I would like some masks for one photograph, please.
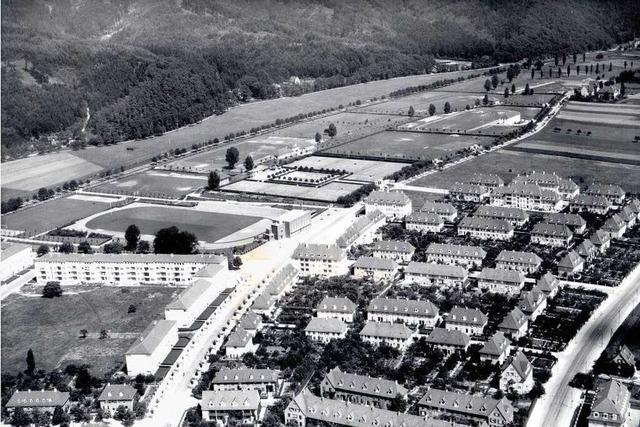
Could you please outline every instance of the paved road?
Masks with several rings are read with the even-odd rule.
[[[538,401],[527,422],[527,427],[545,427],[549,426],[568,427],[575,409],[579,403],[579,392],[568,385],[577,372],[587,372],[607,345],[611,337],[626,318],[640,302],[640,266],[637,266],[624,282],[614,290],[598,309],[591,318],[580,330],[576,336],[563,352],[557,355],[559,360],[553,370],[553,374],[549,382],[545,384],[546,394]]]
[[[32,268],[27,272],[8,283],[0,287],[0,301],[4,300],[8,296],[13,293],[18,291],[22,286],[31,280],[36,277],[35,270]]]

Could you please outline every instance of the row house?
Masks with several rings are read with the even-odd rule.
[[[501,187],[505,184],[503,180],[500,176],[496,174],[478,173],[474,173],[468,178],[463,180],[463,183],[483,186],[492,189],[497,187]]]
[[[557,212],[561,210],[562,206],[562,198],[558,193],[552,190],[542,188],[534,184],[515,184],[513,183],[507,186],[494,189],[490,197],[490,204],[496,206],[502,206],[522,209],[530,211]]]
[[[225,344],[224,343],[225,354],[228,358],[237,359],[242,358],[245,354],[254,353],[258,346],[253,343],[253,335],[240,326],[238,325],[229,336]]]
[[[291,264],[287,264],[276,273],[268,282],[265,288],[266,292],[276,298],[281,297],[285,292],[289,286],[293,284],[298,276],[298,272],[296,268]]]
[[[612,239],[617,239],[622,238],[627,230],[627,223],[623,220],[619,214],[615,214],[608,218],[605,222],[600,229],[610,235]]]
[[[535,287],[530,291],[522,292],[518,305],[521,311],[533,322],[547,307],[547,298],[544,293]]]
[[[492,364],[502,365],[509,355],[511,347],[511,341],[505,336],[503,332],[497,331],[487,340],[479,351],[480,360],[483,362],[489,362]]]
[[[142,334],[131,346],[126,352],[125,356],[128,374],[133,377],[139,374],[148,375],[155,373],[163,361],[168,355],[178,340],[178,327],[176,321],[162,319],[160,320],[155,320],[144,330]]]
[[[345,249],[355,244],[367,244],[373,241],[376,233],[379,228],[386,223],[386,217],[380,210],[373,210],[368,212],[364,215],[357,218],[341,235],[336,242],[340,248]]]
[[[376,298],[371,300],[367,308],[367,320],[372,321],[379,322],[402,323],[410,325],[416,325],[425,328],[434,328],[439,319],[439,310],[434,304],[429,301],[383,298]]]
[[[567,213],[553,213],[545,216],[544,222],[551,224],[556,224],[563,225],[569,228],[572,232],[577,234],[581,234],[585,232],[587,223],[581,216],[577,214]]]
[[[431,213],[435,214],[439,216],[445,221],[449,222],[453,222],[457,217],[458,213],[456,208],[452,204],[445,202],[426,201],[420,209],[420,212],[425,213]]]
[[[6,405],[6,408],[9,414],[13,414],[14,411],[19,408],[28,413],[35,411],[46,412],[53,414],[56,408],[61,408],[63,412],[67,412],[71,404],[69,392],[64,392],[55,389],[51,390],[23,390],[25,391],[16,390],[11,396]]]
[[[514,234],[514,229],[509,222],[502,220],[471,217],[465,217],[459,222],[457,234],[461,236],[469,235],[474,238],[485,240],[510,240]]]
[[[630,400],[631,394],[625,384],[615,379],[610,379],[605,382],[598,385],[595,397],[591,406],[591,410],[587,419],[589,423],[589,427],[623,427],[628,425],[628,421],[631,419],[630,404]]]
[[[446,319],[445,328],[451,331],[459,331],[468,335],[479,336],[483,334],[488,322],[488,317],[478,309],[465,308],[461,307],[453,307]]]
[[[470,202],[481,203],[489,197],[490,192],[489,188],[481,185],[477,185],[462,183],[455,183],[449,190],[449,195],[452,199],[461,201]]]
[[[435,213],[425,212],[415,212],[405,218],[405,228],[412,231],[425,232],[437,233],[442,231],[444,227],[444,221],[441,216]]]
[[[584,260],[575,250],[571,250],[557,263],[558,274],[563,277],[568,277],[579,272],[583,271],[584,267]]]
[[[470,342],[469,336],[465,333],[458,330],[452,330],[444,328],[434,328],[426,338],[426,343],[431,346],[440,350],[444,353],[448,355],[458,352],[467,352]]]
[[[497,293],[509,295],[515,295],[519,294],[523,287],[525,282],[525,278],[521,271],[498,268],[484,268],[477,276],[479,289],[493,293]]]
[[[522,395],[529,393],[533,388],[534,384],[533,373],[533,367],[523,352],[518,349],[515,354],[509,358],[500,375],[499,388],[504,392],[513,392],[517,394]]]
[[[333,318],[342,320],[344,322],[353,323],[357,307],[351,300],[345,297],[332,297],[326,296],[318,305],[316,309],[316,317],[322,319]]]
[[[213,301],[221,293],[221,288],[215,285],[209,280],[199,279],[190,286],[182,291],[180,294],[165,307],[165,319],[177,321],[178,328],[185,328],[190,326],[197,318]]]
[[[497,268],[518,270],[524,274],[533,273],[539,269],[542,262],[542,260],[537,254],[530,252],[512,251],[504,250],[499,253],[496,259],[496,264]]]
[[[268,398],[279,396],[282,390],[283,382],[280,371],[268,369],[251,369],[247,368],[237,369],[231,369],[223,366],[215,375],[211,383],[211,389],[216,392],[231,391],[249,391],[253,390],[258,391],[261,397]]]
[[[608,199],[604,197],[595,196],[584,194],[582,194],[575,197],[570,204],[570,210],[576,212],[588,212],[603,215],[607,214],[613,207],[613,203]]]
[[[522,209],[518,208],[501,206],[481,205],[476,210],[472,216],[479,218],[496,219],[507,221],[514,227],[520,227],[526,224],[529,219],[529,215]]]
[[[374,257],[393,260],[401,264],[405,264],[409,262],[415,252],[415,248],[411,243],[397,240],[382,240],[374,243],[372,249]]]
[[[539,278],[536,283],[535,287],[546,295],[550,299],[555,297],[559,290],[560,281],[551,272],[547,272]]]
[[[384,344],[402,351],[406,350],[412,342],[415,334],[416,333],[403,324],[399,323],[381,322],[367,321],[365,325],[359,334],[363,341],[370,343],[374,347]]]
[[[212,422],[216,425],[230,425],[230,420],[234,420],[242,425],[254,425],[258,424],[261,410],[261,401],[259,392],[255,390],[241,391],[235,390],[223,391],[203,390],[200,405],[202,412],[202,419],[207,422]]]
[[[460,392],[448,391],[430,388],[418,403],[418,408],[420,415],[434,417],[438,417],[444,414],[458,418],[468,419],[480,423],[485,423],[490,427],[499,427],[512,424],[514,417],[514,409],[507,399],[503,398],[499,400],[483,396],[466,394]]]
[[[525,175],[519,175],[513,179],[512,183],[523,184],[536,185],[544,189],[551,190],[559,194],[565,200],[571,199],[578,195],[580,191],[579,187],[576,183],[569,179],[563,178],[554,173],[550,173],[545,171],[534,171]]]
[[[326,398],[342,400],[353,404],[364,405],[384,409],[388,409],[394,399],[398,396],[404,399],[407,399],[408,390],[397,382],[380,378],[376,378],[344,372],[338,366],[329,371],[320,384],[320,388],[321,396]]]
[[[593,183],[587,189],[584,194],[595,197],[600,197],[605,198],[613,204],[619,205],[623,203],[626,195],[625,191],[618,185],[609,184]]]
[[[426,249],[425,254],[429,263],[457,264],[467,267],[480,267],[482,264],[487,254],[485,250],[478,246],[431,243]]]
[[[551,224],[542,222],[535,225],[530,234],[531,242],[537,244],[555,247],[568,247],[573,237],[573,233],[565,225],[557,224]]]
[[[312,317],[304,330],[305,336],[309,337],[313,341],[314,341],[326,344],[335,339],[344,339],[348,330],[348,326],[343,320],[335,318],[324,318]]]
[[[348,269],[348,262],[346,252],[335,245],[308,243],[301,243],[295,250],[292,257],[301,275],[306,276],[316,276],[327,277],[345,274]]]
[[[594,245],[598,250],[600,254],[604,254],[609,248],[611,244],[611,236],[607,233],[601,230],[597,230],[588,238]]]
[[[353,264],[354,272],[354,276],[357,278],[369,278],[375,281],[388,281],[393,279],[398,271],[398,265],[394,260],[367,256],[362,256]]]
[[[513,340],[517,340],[527,334],[528,326],[528,317],[516,306],[512,311],[508,313],[498,326],[498,330],[502,332]]]
[[[408,282],[420,284],[426,286],[444,286],[448,287],[455,286],[462,288],[466,287],[468,280],[468,273],[466,269],[457,265],[452,265],[418,262],[411,262],[405,269],[405,278]]]
[[[400,191],[373,191],[364,199],[365,211],[369,212],[374,210],[378,210],[384,214],[387,218],[394,220],[401,219],[412,213],[412,200],[404,193]]]

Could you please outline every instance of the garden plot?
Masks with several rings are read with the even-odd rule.
[[[344,170],[352,174],[348,179],[360,180],[368,182],[375,182],[401,169],[407,165],[403,163],[353,159],[318,156],[310,156],[292,163],[288,166],[299,168],[300,167],[309,167],[316,170],[325,169],[333,169]]]

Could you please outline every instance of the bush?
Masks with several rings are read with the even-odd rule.
[[[56,281],[49,281],[44,287],[42,293],[42,297],[47,298],[51,298],[58,297],[62,296],[63,292],[62,288],[61,287],[60,282]]]

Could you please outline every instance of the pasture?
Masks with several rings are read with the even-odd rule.
[[[115,194],[137,195],[161,197],[180,197],[195,191],[200,188],[207,185],[207,176],[202,175],[171,173],[152,170],[112,180],[107,183],[91,188],[91,191]]]
[[[331,202],[335,202],[339,197],[348,195],[362,186],[359,184],[333,182],[320,187],[311,187],[287,184],[273,183],[244,180],[225,186],[223,190],[228,191],[248,193],[272,196]]]
[[[147,206],[135,206],[106,212],[87,221],[86,226],[90,231],[123,233],[130,224],[136,224],[143,235],[154,235],[159,229],[175,226],[181,230],[191,232],[201,241],[212,243],[257,222],[262,218],[257,216],[224,214],[226,213],[209,212],[188,208],[151,205]]]
[[[67,294],[53,299],[12,295],[2,301],[1,319],[2,327],[2,373],[17,374],[25,369],[25,358],[28,350],[32,349],[35,357],[36,367],[47,371],[70,364],[88,364],[93,375],[100,377],[124,365],[124,354],[152,320],[162,318],[165,305],[172,300],[177,292],[176,288],[150,287],[135,287],[125,288],[104,286]],[[80,338],[80,329],[88,330],[88,338]],[[98,338],[103,329],[108,332],[108,337],[103,339]],[[137,307],[135,313],[128,313],[128,307],[133,304]]]
[[[299,160],[289,164],[290,167],[310,167],[314,169],[334,169],[345,170],[352,175],[348,178],[351,180],[356,180],[368,182],[374,182],[394,173],[407,165],[403,163],[353,159],[318,156],[311,156]]]

